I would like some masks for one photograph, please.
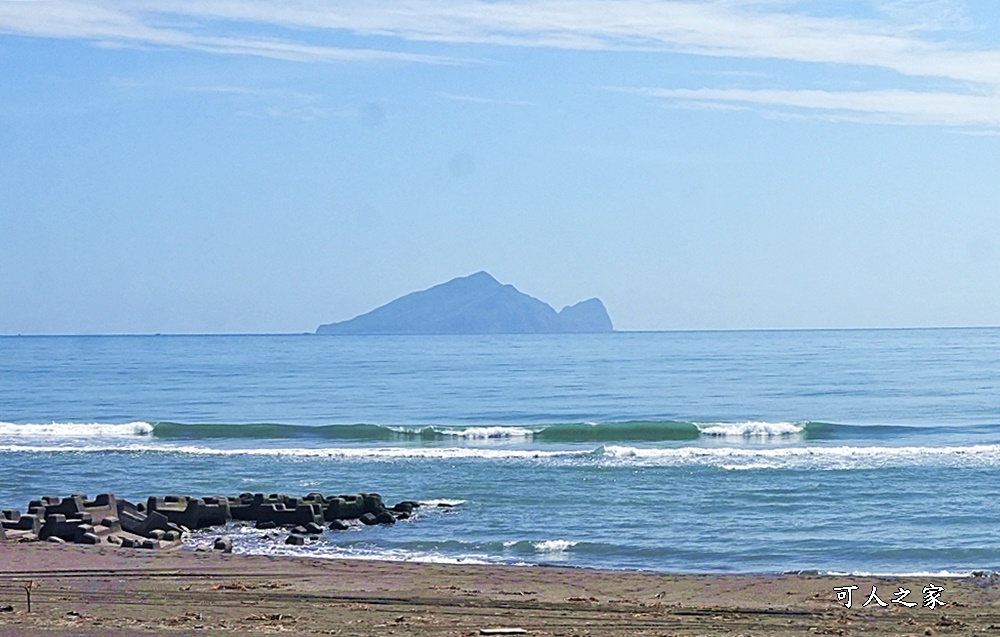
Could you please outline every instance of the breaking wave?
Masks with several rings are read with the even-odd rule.
[[[799,437],[810,439],[834,438],[849,434],[870,433],[891,434],[893,430],[912,430],[912,427],[869,427],[810,422],[699,422],[650,420],[594,423],[587,422],[524,426],[502,425],[467,426],[354,424],[308,425],[264,423],[182,423],[166,421],[141,421],[119,424],[98,423],[56,422],[45,424],[20,424],[0,422],[0,438],[124,438],[146,436],[161,440],[250,439],[288,440],[307,439],[353,442],[462,442],[520,440],[553,444],[688,441],[701,438],[756,439]]]
[[[34,424],[19,424],[0,422],[0,438],[78,439],[85,438],[127,438],[152,435],[156,425],[143,421],[121,424],[93,423],[62,423]]]

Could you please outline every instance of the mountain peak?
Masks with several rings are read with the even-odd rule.
[[[432,287],[431,289],[437,288],[443,286],[458,286],[495,287],[502,287],[503,285],[489,273],[485,271],[479,271],[463,277],[458,277]]]
[[[463,277],[459,277],[459,279],[463,278],[473,280],[487,282],[500,283],[493,276],[484,270],[482,270]]]
[[[367,313],[346,321],[320,325],[317,334],[470,334],[594,332],[613,332],[612,324],[600,299],[591,299],[563,309],[559,314],[549,305],[516,289],[513,285],[500,283],[485,270],[459,277],[424,290],[410,293]]]

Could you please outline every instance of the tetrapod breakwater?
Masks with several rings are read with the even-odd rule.
[[[219,527],[223,528],[232,521],[241,521],[261,529],[280,529],[288,531],[283,542],[294,545],[303,545],[308,537],[316,537],[327,531],[343,531],[360,526],[391,525],[400,520],[408,520],[422,504],[409,499],[387,506],[377,492],[330,496],[314,492],[299,498],[283,494],[243,493],[236,496],[211,496],[197,497],[185,495],[149,496],[145,502],[134,503],[109,493],[101,494],[92,499],[80,494],[65,496],[46,496],[30,502],[25,513],[15,509],[0,511],[0,542],[46,542],[92,545],[110,544],[128,548],[155,550],[169,550],[181,547],[189,532]],[[232,539],[224,535],[214,540],[213,549],[232,552]]]

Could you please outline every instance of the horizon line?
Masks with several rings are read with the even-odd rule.
[[[109,332],[87,333],[0,333],[0,338],[67,338],[90,337],[194,337],[207,336],[224,337],[269,336],[297,336],[348,337],[356,336],[373,337],[398,336],[441,336],[445,337],[460,336],[557,336],[625,334],[692,333],[780,332],[866,331],[968,330],[977,330],[1000,329],[1000,325],[970,325],[960,326],[886,326],[868,327],[858,326],[836,327],[765,327],[743,328],[679,328],[657,329],[614,329],[608,332],[524,333],[509,332],[497,333],[354,333],[330,333],[322,334],[314,331],[266,332]]]

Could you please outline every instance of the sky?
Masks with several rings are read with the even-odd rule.
[[[596,295],[603,300],[618,330],[1000,326],[1000,2],[978,0],[0,0],[0,334],[187,333],[298,333],[366,312],[403,294],[481,270],[559,308]]]

